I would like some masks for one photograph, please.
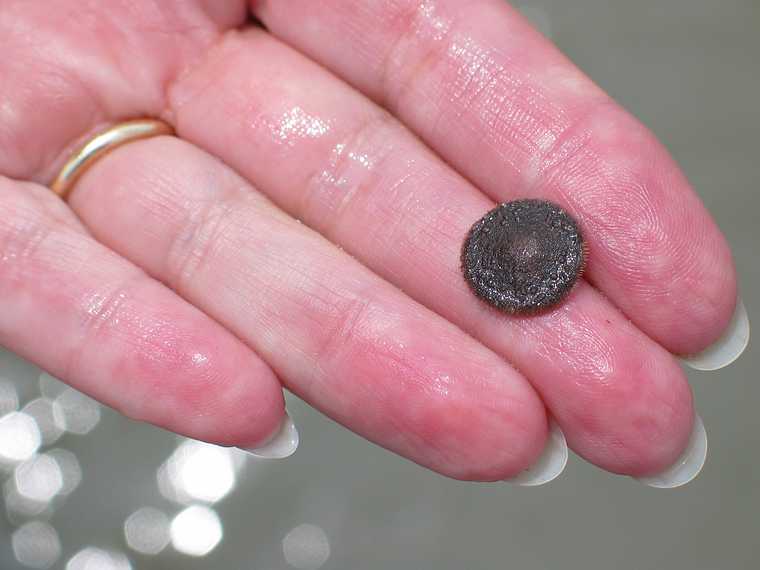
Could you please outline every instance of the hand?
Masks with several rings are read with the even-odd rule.
[[[458,0],[262,1],[250,6],[271,32],[245,25],[247,7],[242,1],[32,2],[5,0],[0,16],[4,55],[0,65],[0,343],[130,417],[213,443],[254,449],[268,443],[286,425],[282,385],[362,436],[445,475],[482,481],[512,478],[535,465],[546,445],[552,417],[576,453],[607,471],[639,477],[659,474],[704,442],[687,381],[673,354],[699,354],[730,328],[710,366],[724,365],[737,356],[736,278],[729,246],[662,146],[501,0],[466,3]],[[559,203],[579,219],[590,251],[586,277],[557,309],[531,317],[506,316],[481,302],[469,290],[459,270],[460,247],[470,226],[497,203],[519,197],[542,197]],[[77,184],[67,205],[46,188],[72,149],[108,124],[144,116],[161,117],[175,126],[178,136],[134,142],[100,159]],[[674,485],[692,478],[702,465],[698,458],[656,484]],[[533,482],[549,480],[565,463],[533,470]],[[545,455],[563,457],[565,441],[557,435]]]

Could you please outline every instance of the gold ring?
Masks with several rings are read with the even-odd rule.
[[[153,119],[140,119],[119,123],[96,135],[78,148],[64,165],[50,187],[52,191],[65,200],[76,182],[98,159],[104,156],[114,149],[133,141],[163,135],[174,135],[173,127],[162,121]]]

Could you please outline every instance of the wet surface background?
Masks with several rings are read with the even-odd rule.
[[[751,569],[760,557],[760,356],[753,346],[732,367],[713,373],[688,372],[709,437],[708,463],[699,478],[684,488],[670,491],[652,490],[626,478],[606,474],[572,456],[565,474],[548,486],[531,489],[460,483],[439,477],[367,443],[291,398],[289,407],[301,431],[302,445],[295,456],[283,462],[246,459],[242,454],[200,444],[125,419],[66,388],[9,353],[0,351],[0,570],[50,566],[67,570],[324,569],[337,570],[507,568],[519,570],[574,569]],[[757,218],[760,207],[760,3],[756,0],[542,0],[521,5],[527,15],[594,79],[655,131],[676,157],[733,246],[751,322],[760,323],[760,273]]]

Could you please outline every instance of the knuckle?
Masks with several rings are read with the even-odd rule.
[[[421,78],[427,77],[430,71],[437,68],[440,63],[446,59],[450,50],[453,25],[452,19],[442,17],[438,14],[431,2],[405,1],[396,4],[387,16],[389,29],[396,31],[396,37],[382,64],[380,76],[381,95],[387,108],[398,108],[406,93],[410,92]]]
[[[235,208],[231,198],[224,198],[220,201],[208,204],[200,204],[189,210],[182,228],[173,238],[168,250],[166,261],[166,271],[168,284],[180,293],[196,276],[212,269],[213,264],[221,249],[225,248],[231,236],[232,216]]]
[[[373,303],[370,299],[356,298],[333,301],[332,315],[324,320],[321,337],[318,342],[316,353],[318,359],[326,365],[331,362],[350,352],[361,343],[364,336],[365,323],[371,319]]]
[[[109,282],[102,283],[78,294],[71,307],[73,315],[72,326],[77,334],[72,336],[65,355],[65,377],[87,377],[87,364],[92,358],[92,346],[108,347],[113,345],[113,339],[117,338],[134,345],[136,341],[135,337],[134,290],[142,273],[136,270]]]
[[[124,317],[128,307],[132,304],[133,291],[138,279],[142,278],[143,274],[136,271],[126,276],[121,277],[118,282],[104,285],[84,296],[82,308],[80,325],[83,332],[83,347],[92,345],[93,341],[97,342],[108,330],[121,328],[125,321]]]
[[[545,185],[550,185],[559,180],[563,180],[573,173],[590,174],[582,163],[594,159],[594,125],[610,106],[610,102],[600,101],[589,105],[584,109],[579,109],[574,112],[572,117],[567,117],[554,121],[551,128],[544,129],[544,136],[534,142],[531,146],[525,171],[525,182],[528,187],[539,187]],[[610,133],[619,129],[616,125],[608,123],[605,128]]]
[[[0,275],[2,275],[2,281],[6,286],[16,284],[22,280],[32,271],[35,257],[41,246],[47,239],[52,231],[51,226],[43,222],[38,215],[16,209],[12,209],[8,216],[0,220]]]
[[[333,236],[348,210],[359,200],[365,200],[381,185],[383,166],[393,152],[393,148],[384,141],[393,139],[392,132],[399,127],[387,112],[378,112],[353,127],[348,134],[335,146],[307,182],[302,202],[298,208],[306,218],[316,220],[317,229],[326,236]]]
[[[27,185],[24,189],[11,188],[2,188],[4,181],[0,181],[0,204],[4,213],[0,218],[0,285],[7,287],[17,286],[30,276],[42,274],[47,263],[41,253],[52,235],[58,235],[67,227],[73,229],[75,224],[59,209],[50,196],[41,195],[45,190]]]

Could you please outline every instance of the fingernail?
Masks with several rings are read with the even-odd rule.
[[[296,450],[299,444],[299,434],[289,414],[286,412],[281,426],[277,433],[263,445],[256,448],[242,448],[242,450],[253,456],[258,458],[277,459],[283,459],[292,455]]]
[[[707,451],[707,439],[704,425],[700,417],[696,414],[691,436],[685,450],[679,459],[669,468],[655,476],[636,478],[642,483],[651,487],[660,488],[675,488],[686,484],[693,480],[701,471],[705,463]]]
[[[750,325],[747,310],[742,300],[738,299],[733,317],[726,330],[718,341],[700,353],[682,358],[683,362],[694,369],[702,371],[713,371],[727,366],[737,359],[744,351],[749,343],[750,333]]]
[[[549,429],[549,435],[545,448],[534,465],[513,478],[504,480],[509,483],[521,486],[537,486],[547,484],[559,476],[564,470],[568,460],[568,448],[564,434],[554,420],[550,418]]]

